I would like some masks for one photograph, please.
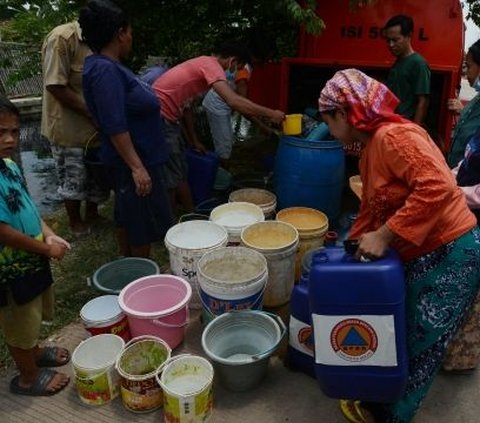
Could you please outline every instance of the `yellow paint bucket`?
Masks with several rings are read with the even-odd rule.
[[[292,207],[281,210],[277,213],[276,220],[288,223],[292,225],[297,229],[299,236],[299,247],[297,251],[295,265],[295,279],[298,281],[301,275],[302,262],[302,258],[307,251],[323,246],[325,235],[328,230],[329,224],[328,217],[322,212],[313,208],[301,207]]]
[[[283,133],[286,135],[300,135],[302,131],[302,114],[289,114],[285,116],[285,120],[283,122]]]
[[[203,423],[209,421],[213,407],[213,395],[212,386],[214,370],[210,362],[204,358],[199,356],[185,354],[172,358],[165,366],[161,375],[157,374],[156,378],[163,390],[164,394],[164,419],[165,423]]]

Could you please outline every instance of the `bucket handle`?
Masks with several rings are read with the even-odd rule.
[[[108,288],[102,287],[102,292],[109,294],[118,295],[118,291]],[[86,283],[88,287],[94,287],[94,284],[91,277],[87,277],[86,279]]]
[[[156,319],[150,319],[151,323],[157,326],[169,328],[181,328],[186,326],[190,323],[190,319],[189,310],[187,307],[187,311],[185,321],[179,324],[172,324],[164,322],[162,322]]]
[[[98,373],[91,375],[87,377],[83,377],[79,376],[76,370],[74,368],[75,378],[81,381],[86,382],[104,375],[108,372],[108,369],[106,369]]]
[[[210,216],[199,213],[186,213],[188,214],[181,215],[178,221],[178,223],[182,223],[185,221],[191,220],[195,220],[195,218],[198,218],[200,220],[209,220],[209,217]]]
[[[171,349],[168,345],[163,339],[156,336],[150,335],[142,335],[135,337],[130,340],[125,344],[124,349],[124,350],[129,346],[139,341],[144,340],[151,340],[158,341],[167,348],[171,353]]]
[[[201,284],[196,284],[197,293],[204,308],[209,315],[214,318],[218,316],[217,315],[213,313],[209,306],[205,303],[202,297],[199,285]],[[252,307],[256,306],[261,300],[266,290],[267,285],[267,281],[265,281],[265,282],[262,289],[259,293],[257,297],[252,305]],[[229,310],[232,311],[242,311],[240,310]]]
[[[252,355],[252,360],[256,361],[267,357],[273,353],[278,347],[280,343],[286,334],[287,330],[286,326],[280,316],[270,312],[253,310],[253,311],[261,314],[265,314],[269,316],[275,320],[281,331],[279,339],[275,345],[266,351],[256,355]]]

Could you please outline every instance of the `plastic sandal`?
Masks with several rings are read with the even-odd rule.
[[[49,384],[58,373],[56,371],[49,369],[41,369],[37,378],[33,385],[27,388],[19,386],[20,375],[15,376],[10,383],[10,392],[20,395],[37,396],[51,396],[56,394],[61,391],[67,386],[69,381],[64,385],[57,389],[53,390],[48,390],[47,388]]]
[[[361,411],[360,406],[360,401],[344,400],[340,400],[340,409],[344,417],[351,423],[365,423],[367,422]]]
[[[70,354],[68,350],[64,348],[58,347],[44,347],[41,356],[37,359],[36,363],[38,367],[57,367],[62,366],[66,364],[70,361]],[[59,360],[57,357],[60,351],[64,350],[67,354],[63,360]]]

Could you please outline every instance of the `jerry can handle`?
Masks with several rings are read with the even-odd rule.
[[[355,239],[347,239],[349,240],[344,240],[343,243],[344,248],[347,254],[352,255],[354,255],[355,254],[357,250],[359,245],[359,241]]]
[[[359,245],[359,241],[355,239],[351,239],[347,240],[344,240],[343,242],[346,253],[353,256],[356,252],[357,250]],[[370,258],[364,257],[362,254],[359,259],[360,262],[370,262],[371,260]]]

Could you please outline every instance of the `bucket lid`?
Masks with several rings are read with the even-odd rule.
[[[220,225],[228,229],[240,229],[251,224],[262,221],[265,219],[262,209],[257,205],[247,202],[231,202],[229,203],[223,204],[213,209],[210,215],[210,220],[215,223]]]
[[[107,322],[116,319],[123,313],[119,305],[118,299],[118,295],[105,295],[93,299],[86,303],[82,308],[80,312],[80,316],[83,322],[87,324],[98,324]]]
[[[328,227],[328,218],[326,214],[316,209],[304,207],[291,207],[279,211],[276,216],[276,220],[286,222],[292,224],[299,232],[304,231],[326,231]]]
[[[200,220],[193,220],[174,225],[173,227],[169,229],[165,237],[165,243],[168,248],[175,247],[190,250],[206,249],[218,246],[227,241],[228,234],[225,228],[213,222]]]

